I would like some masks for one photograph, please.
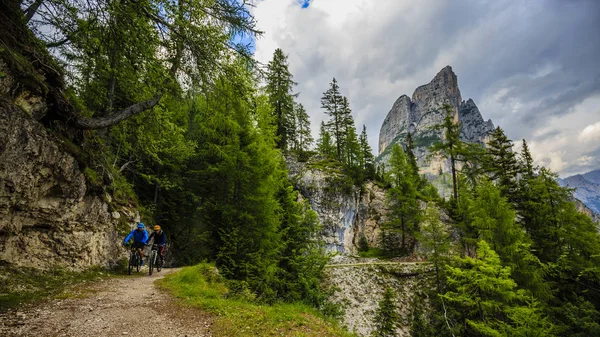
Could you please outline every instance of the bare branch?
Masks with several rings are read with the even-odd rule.
[[[106,128],[112,126],[137,114],[153,107],[159,102],[163,95],[162,93],[149,100],[132,105],[109,116],[97,118],[91,118],[76,116],[68,121],[68,123],[77,128],[86,130]]]
[[[41,4],[42,4],[43,0],[37,0],[31,4],[25,11],[25,16],[26,22],[29,22],[33,16],[34,16],[38,9]]]

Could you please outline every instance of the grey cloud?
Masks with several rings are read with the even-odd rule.
[[[486,120],[490,118],[514,139],[531,139],[538,129],[543,128],[549,117],[569,115],[573,107],[592,96],[600,94],[600,68],[597,61],[600,53],[600,1],[454,1],[450,2],[428,1],[412,2],[408,10],[405,2],[381,0],[373,11],[353,16],[337,29],[326,24],[326,15],[310,7],[298,15],[290,16],[285,32],[275,38],[279,47],[289,54],[290,67],[298,84],[299,98],[311,115],[314,129],[318,130],[318,123],[326,117],[320,109],[320,98],[334,75],[338,79],[343,93],[349,97],[358,125],[366,124],[371,146],[376,151],[380,126],[393,103],[402,94],[411,95],[415,88],[430,81],[443,66],[450,64],[456,72],[464,99],[473,98]],[[557,135],[560,130],[549,130],[550,135]],[[566,156],[563,161],[574,159]]]

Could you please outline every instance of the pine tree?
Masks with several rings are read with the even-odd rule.
[[[476,197],[470,205],[468,210],[472,225],[477,231],[478,237],[488,242],[501,258],[503,265],[508,266],[512,269],[512,278],[522,286],[533,292],[539,297],[547,297],[548,289],[543,280],[541,262],[530,251],[531,242],[521,226],[516,223],[516,214],[507,199],[501,195],[500,190],[489,181],[484,180],[476,189]]]
[[[454,200],[458,200],[458,188],[456,164],[459,159],[463,147],[463,143],[460,139],[460,125],[454,122],[454,118],[451,106],[445,104],[442,108],[446,115],[442,124],[437,126],[436,129],[441,131],[443,135],[442,140],[435,143],[430,147],[430,151],[435,154],[440,154],[445,158],[450,160],[452,178],[453,180],[453,194]]]
[[[552,325],[542,313],[538,302],[530,298],[524,291],[517,288],[517,284],[510,278],[511,272],[510,268],[502,266],[500,259],[483,239],[478,244],[476,259],[469,257],[455,259],[458,266],[446,266],[448,290],[442,297],[459,316],[461,321],[453,327],[456,335],[495,336],[552,336]]]
[[[406,137],[406,153],[408,157],[409,162],[412,168],[414,173],[416,174],[416,178],[420,178],[419,173],[419,169],[415,154],[414,153],[414,144],[411,133],[409,132]]]
[[[293,88],[296,84],[293,80],[293,75],[289,72],[287,58],[281,49],[277,48],[273,54],[273,58],[269,63],[267,67],[267,79],[266,90],[275,118],[274,122],[277,127],[278,147],[283,150],[287,150],[290,142],[290,133],[294,132],[293,124],[294,122],[294,99]]]
[[[371,148],[368,142],[368,137],[366,131],[366,127],[363,123],[363,128],[361,133],[359,137],[359,143],[360,149],[359,158],[360,166],[364,171],[367,178],[373,179],[375,175],[374,160],[374,156]]]
[[[427,250],[428,254],[428,260],[433,263],[436,276],[436,283],[438,295],[442,293],[443,275],[443,267],[448,260],[450,248],[450,237],[444,225],[440,220],[440,212],[435,208],[429,205],[426,209],[420,229],[419,242],[423,248]]]
[[[508,139],[501,128],[498,127],[490,134],[491,138],[486,147],[487,156],[483,163],[484,169],[494,182],[496,181],[501,190],[503,195],[513,201],[515,200],[517,185],[516,177],[519,172],[519,168],[516,155],[512,150],[512,141]]]
[[[382,299],[379,303],[378,309],[376,311],[374,321],[375,325],[375,329],[371,335],[375,337],[391,337],[396,336],[396,328],[400,321],[400,317],[397,311],[396,305],[394,303],[394,298],[395,296],[391,288],[386,288]]]
[[[392,186],[387,193],[387,201],[389,209],[388,221],[384,226],[394,231],[399,231],[401,236],[401,245],[400,249],[401,253],[406,254],[410,253],[413,247],[408,247],[407,242],[407,237],[414,236],[417,231],[417,226],[419,219],[420,211],[416,194],[417,181],[414,180],[414,175],[406,155],[399,144],[393,146],[389,164],[390,166],[386,177]]]
[[[520,172],[524,174],[524,175],[528,177],[532,177],[534,174],[534,169],[532,156],[530,152],[529,148],[525,139],[523,139],[522,142],[521,156],[520,159],[521,164],[521,168]]]
[[[295,105],[296,129],[296,150],[302,152],[310,151],[309,150],[314,140],[313,140],[310,127],[310,120],[309,116],[303,106],[303,105],[299,103]]]
[[[347,112],[344,110],[343,103],[343,98],[340,93],[338,84],[334,77],[330,85],[330,87],[323,95],[321,99],[322,108],[325,109],[325,112],[330,118],[326,125],[335,142],[335,147],[336,151],[335,156],[338,160],[343,161],[342,155],[344,136],[344,127],[346,122],[345,116]]]
[[[317,141],[317,149],[320,154],[327,157],[335,157],[335,146],[333,145],[330,133],[327,130],[327,128],[324,122],[322,122],[320,128],[320,135]]]

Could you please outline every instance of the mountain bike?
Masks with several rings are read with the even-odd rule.
[[[163,259],[159,258],[159,254],[158,251],[160,247],[156,244],[153,244],[152,247],[149,259],[149,275],[152,275],[154,267],[155,268],[156,268],[159,273],[162,269]]]
[[[142,258],[137,248],[132,246],[131,248],[129,261],[128,270],[128,274],[131,275],[134,268],[136,269],[136,272],[140,272],[139,271],[141,264]]]

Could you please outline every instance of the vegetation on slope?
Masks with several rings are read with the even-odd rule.
[[[355,336],[341,329],[333,320],[324,318],[315,308],[301,303],[275,303],[267,306],[248,289],[229,282],[221,276],[213,264],[200,264],[190,267],[185,267],[180,272],[167,276],[163,279],[158,281],[159,286],[169,291],[176,297],[181,299],[183,305],[199,308],[215,315],[211,331],[216,336],[334,336]]]

